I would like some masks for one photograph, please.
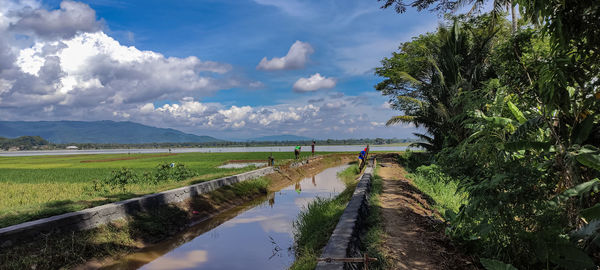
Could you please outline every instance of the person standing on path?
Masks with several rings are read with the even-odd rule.
[[[297,145],[295,148],[294,152],[295,156],[296,161],[299,157],[301,149],[301,146]]]
[[[366,155],[366,147],[365,150],[364,150],[360,152],[358,157],[359,161],[359,171],[362,171],[363,166],[364,167]]]
[[[316,143],[314,139],[312,142],[311,148],[312,152],[312,156],[314,156],[315,148],[315,143]]]

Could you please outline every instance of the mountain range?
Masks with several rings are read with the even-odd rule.
[[[23,136],[39,136],[53,143],[61,144],[72,143],[107,143],[126,144],[149,143],[160,143],[164,142],[175,143],[193,142],[198,143],[215,142],[224,141],[208,136],[201,136],[185,133],[174,129],[153,127],[131,122],[118,122],[105,120],[105,121],[0,121],[0,137],[4,137],[13,138]]]

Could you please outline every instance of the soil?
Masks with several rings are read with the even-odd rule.
[[[480,269],[477,265],[473,263],[473,259],[459,251],[443,233],[445,224],[439,219],[440,215],[431,206],[434,202],[431,198],[417,189],[406,176],[406,171],[398,164],[396,154],[378,155],[377,160],[380,166],[377,174],[383,178],[383,188],[380,198],[384,231],[382,250],[389,264],[389,269]]]

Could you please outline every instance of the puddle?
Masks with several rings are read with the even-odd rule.
[[[270,269],[286,269],[294,262],[294,255],[291,249],[293,242],[293,223],[302,208],[317,197],[330,197],[335,196],[345,189],[344,183],[336,177],[338,173],[349,166],[344,165],[327,169],[315,176],[306,178],[277,192],[268,195],[260,199],[224,212],[209,220],[199,223],[183,233],[167,241],[127,256],[102,269]]]
[[[254,166],[258,168],[266,166],[268,164],[265,162],[249,162],[247,163],[230,163],[219,166],[218,168],[242,168],[250,166]]]

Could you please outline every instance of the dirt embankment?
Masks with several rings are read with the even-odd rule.
[[[431,206],[434,202],[431,198],[416,188],[409,179],[405,177],[406,171],[398,164],[396,155],[379,155],[378,162],[381,166],[377,174],[383,178],[383,190],[380,196],[384,231],[384,240],[383,251],[392,269],[479,269],[473,262],[473,259],[460,252],[443,233],[445,224],[438,219],[439,215]]]

